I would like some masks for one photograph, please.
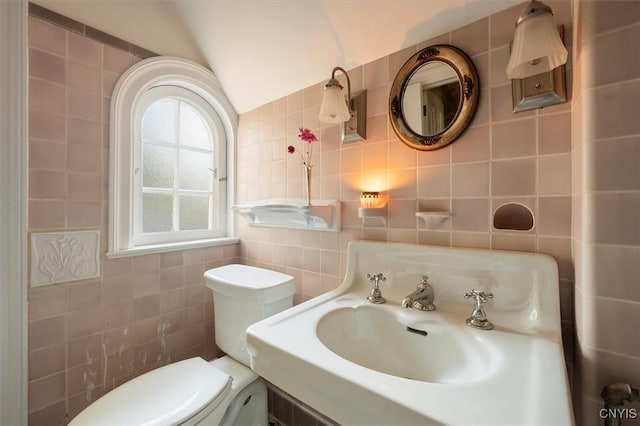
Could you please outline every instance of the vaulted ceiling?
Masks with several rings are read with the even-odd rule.
[[[159,54],[177,56],[193,60],[213,70],[238,113],[243,113],[306,87],[328,79],[334,65],[350,69],[372,61],[522,2],[518,0],[31,0],[42,6]]]

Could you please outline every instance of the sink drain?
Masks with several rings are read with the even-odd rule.
[[[427,336],[428,335],[427,331],[423,330],[419,330],[408,326],[406,327],[406,331],[423,336]]]

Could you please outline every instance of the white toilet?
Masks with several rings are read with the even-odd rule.
[[[86,425],[217,425],[267,426],[267,392],[265,382],[249,368],[249,357],[246,347],[246,330],[249,325],[292,306],[295,289],[294,278],[282,273],[244,265],[233,264],[209,270],[205,274],[205,283],[213,292],[216,345],[228,354],[209,362],[197,357],[167,365],[139,376],[109,392],[85,409],[68,424],[73,426]]]

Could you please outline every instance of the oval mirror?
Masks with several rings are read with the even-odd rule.
[[[390,121],[395,132],[403,143],[418,150],[434,150],[444,147],[460,136],[469,124],[476,110],[479,96],[479,84],[477,72],[470,58],[458,48],[448,45],[434,45],[419,51],[408,60],[399,71],[392,86],[389,99]]]

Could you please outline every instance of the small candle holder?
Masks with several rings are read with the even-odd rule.
[[[380,227],[386,227],[386,219],[387,209],[386,205],[378,192],[361,192],[360,201],[361,206],[358,210],[358,216],[362,219],[365,226]]]
[[[375,208],[379,207],[380,198],[379,196],[379,192],[362,192],[360,197],[360,201],[361,207],[366,208]]]

